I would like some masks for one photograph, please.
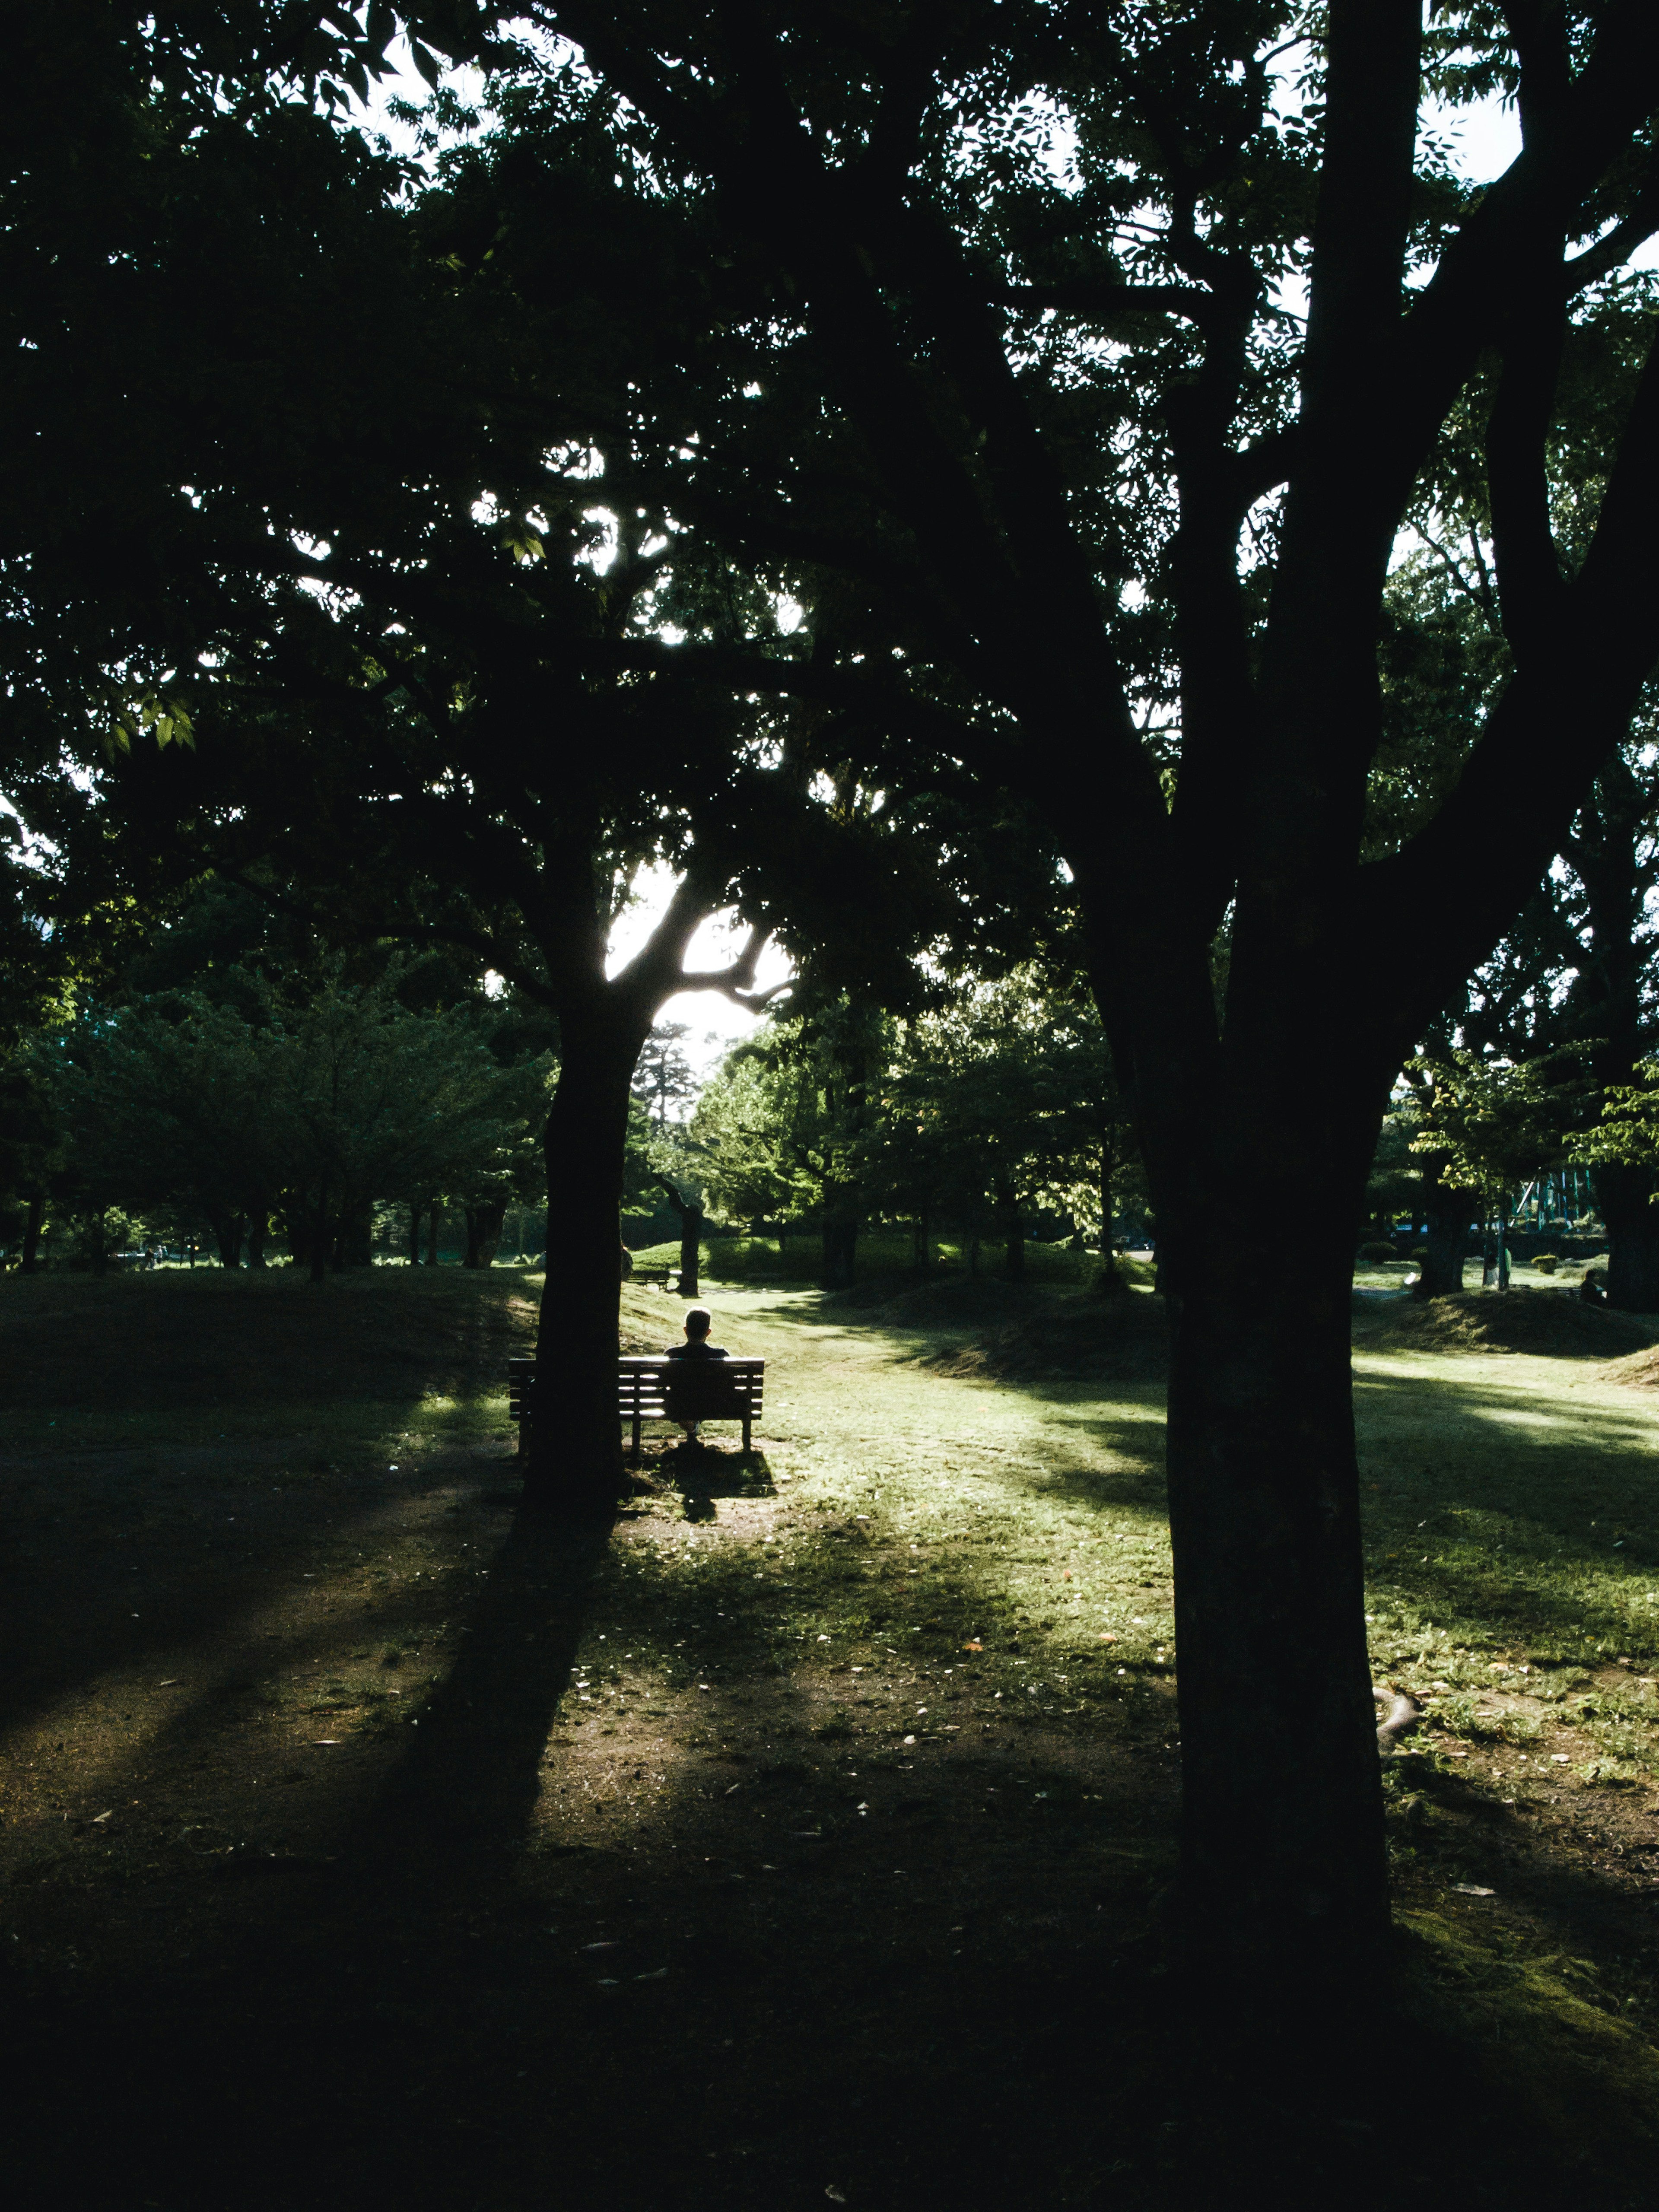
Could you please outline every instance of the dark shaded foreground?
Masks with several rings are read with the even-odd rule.
[[[374,1796],[331,1850],[193,1858],[161,1881],[60,1882],[20,1966],[4,1966],[9,2201],[207,2212],[228,2207],[638,2208],[847,2204],[884,2208],[1277,2205],[1544,2205],[1594,2178],[1598,2206],[1645,2203],[1649,2180],[1612,2107],[1550,2116],[1585,2128],[1581,2174],[1534,2122],[1534,2081],[1433,2008],[1376,2024],[1375,2072],[1319,2079],[1316,2038],[1292,2070],[1279,2066],[1266,2023],[1234,2090],[1202,2059],[1200,2026],[1168,1968],[1170,1800],[1138,1775],[1091,1803],[1066,1771],[1026,1761],[1048,1805],[1022,1801],[976,1826],[948,1819],[927,1790],[894,1801],[895,1819],[836,1825],[815,1811],[851,1753],[817,1745],[743,1778],[773,1814],[769,1862],[734,1857],[717,1808],[735,1784],[684,1789],[669,1827],[623,1849],[538,1844],[532,1814],[556,1706],[568,1686],[609,1531],[537,1512],[507,1528],[456,1663]]]
[[[1201,2009],[1171,1971],[1175,1805],[1168,1704],[1158,1680],[1068,1728],[1048,1708],[902,1747],[914,1722],[865,1711],[837,1674],[775,1636],[782,1569],[762,1595],[752,1546],[771,1510],[764,1454],[663,1455],[637,1524],[517,1513],[505,1441],[475,1442],[390,1468],[343,1439],[37,1457],[9,1471],[6,1706],[27,1766],[10,1799],[21,1842],[0,1929],[0,2054],[8,2203],[181,2212],[311,2208],[775,2208],[837,2203],[907,2212],[1083,2206],[1148,2212],[1237,2205],[1646,2208],[1653,2169],[1633,2043],[1617,2045],[1608,2009],[1516,2002],[1541,1926],[1562,1954],[1638,1960],[1653,1940],[1650,1901],[1522,1826],[1457,1775],[1402,1774],[1401,2005],[1333,2070],[1333,2022],[1255,2023],[1228,2078],[1206,2045]],[[505,1328],[453,1289],[454,1333],[432,1346],[439,1309],[396,1289],[331,1386],[352,1405],[395,1327],[422,1386],[490,1373]],[[721,1694],[630,1687],[631,1720],[576,1697],[605,1632],[684,1651]],[[942,1554],[921,1595],[896,1547],[859,1601],[915,1623],[991,1619],[988,1591]],[[811,1571],[826,1577],[877,1560],[848,1517]],[[356,1308],[342,1299],[292,1326],[307,1365]],[[179,1348],[174,1386],[199,1398],[221,1370]],[[429,1423],[414,1392],[379,1401],[388,1429]],[[1464,1912],[1449,1884],[1492,1881],[1502,1840],[1500,1895]],[[714,1521],[733,1541],[660,1550]],[[1051,1477],[1098,1501],[1109,1475]],[[185,1318],[230,1306],[190,1285]],[[104,1330],[131,1304],[99,1297]]]

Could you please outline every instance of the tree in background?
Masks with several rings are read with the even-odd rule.
[[[637,1061],[632,1089],[635,1098],[642,1104],[659,1134],[665,1131],[672,1109],[689,1105],[696,1097],[698,1086],[682,1041],[690,1034],[688,1024],[658,1023],[646,1039]]]
[[[212,1222],[224,1265],[235,1267],[246,1237],[251,1266],[262,1266],[269,1219],[282,1212],[295,1261],[319,1279],[328,1267],[365,1263],[374,1201],[424,1188],[464,1186],[539,1135],[549,1070],[544,1062],[501,1068],[468,1014],[414,1013],[398,1001],[396,970],[370,986],[348,985],[334,975],[301,1003],[285,1002],[261,975],[228,978],[240,1005],[183,993],[138,1002],[104,1016],[94,1008],[41,1048],[72,1193],[97,1213],[118,1205],[135,1212],[184,1201]]]
[[[1102,1233],[1109,1277],[1115,1184],[1133,1150],[1130,1115],[1114,1090],[1103,1036],[1093,1015],[1025,965],[994,980],[964,978],[931,985],[939,1006],[902,1018],[858,1007],[846,997],[776,1018],[730,1054],[699,1100],[690,1133],[708,1160],[703,1176],[710,1198],[729,1218],[811,1220],[824,1237],[823,1279],[836,1287],[853,1280],[857,1225],[873,1218],[911,1223],[918,1267],[930,1267],[932,1238],[948,1225],[964,1235],[974,1268],[988,1234],[1000,1243],[1009,1279],[1022,1280],[1028,1216],[1042,1206]]]
[[[846,1288],[854,1279],[858,1238],[869,1206],[868,1154],[874,1123],[873,1089],[890,1031],[888,1019],[868,1000],[845,992],[813,996],[795,990],[790,1013],[739,1046],[700,1097],[690,1132],[706,1159],[705,1184],[714,1203],[737,1218],[810,1217],[819,1228],[823,1249],[822,1279],[828,1288]]]
[[[1425,1066],[1430,1083],[1418,1094],[1419,1127],[1411,1149],[1437,1158],[1441,1180],[1450,1188],[1477,1194],[1484,1217],[1494,1223],[1498,1286],[1506,1292],[1510,1277],[1507,1239],[1513,1206],[1521,1188],[1566,1158],[1575,1125],[1585,1114],[1589,1087],[1582,1073],[1583,1053],[1571,1046],[1515,1064],[1462,1048]]]
[[[532,0],[513,12],[545,35],[504,57],[522,110],[577,96],[614,146],[613,188],[637,221],[680,227],[688,263],[741,271],[767,299],[744,317],[716,309],[729,380],[703,387],[642,466],[735,544],[840,574],[849,599],[905,609],[910,641],[901,660],[814,635],[750,683],[983,703],[961,747],[987,794],[1014,790],[1043,812],[1079,890],[1095,995],[1139,1123],[1176,1314],[1169,1433],[1185,1782],[1182,1900],[1195,1966],[1229,1982],[1244,2051],[1263,2015],[1322,2060],[1385,1959],[1389,1918],[1364,1607],[1346,1321],[1352,1228],[1396,1072],[1539,882],[1634,712],[1659,650],[1659,593],[1649,518],[1659,477],[1659,362],[1603,380],[1614,435],[1573,539],[1552,531],[1555,391],[1585,302],[1659,221],[1643,182],[1659,92],[1659,34],[1650,7],[1618,0],[1589,14],[1420,6],[1418,0],[1338,0],[1324,13],[1230,0],[1187,9],[896,10],[884,24],[822,9],[771,16]],[[1384,730],[1376,653],[1393,551],[1462,409],[1478,420],[1506,675],[1419,826],[1368,858],[1364,801]],[[1424,103],[1499,89],[1516,98],[1524,146],[1508,174],[1470,192],[1419,126]],[[1253,1230],[1262,1211],[1315,1224],[1304,1267],[1276,1271]],[[1293,1711],[1237,1728],[1239,1685],[1307,1681]],[[1225,921],[1231,951],[1218,1005],[1212,952]],[[1295,96],[1283,98],[1274,62],[1298,49]],[[1306,328],[1285,317],[1286,285],[1306,286]],[[1313,1024],[1322,1042],[1316,1083],[1297,1049]]]
[[[1129,1154],[1128,1116],[1115,1093],[1105,1040],[1097,1018],[1026,968],[993,982],[969,983],[947,1006],[908,1023],[890,1060],[878,1111],[884,1151],[883,1183],[900,1206],[952,1216],[969,1229],[974,1249],[988,1226],[1001,1241],[1008,1279],[1024,1279],[1026,1213],[1035,1206],[1048,1205],[1098,1228],[1105,1275],[1110,1278],[1115,1183]]]

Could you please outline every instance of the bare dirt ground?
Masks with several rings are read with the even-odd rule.
[[[1200,2091],[1183,2070],[1164,1931],[1177,1814],[1173,1646],[1159,1475],[1160,1395],[1141,1315],[1093,1379],[1065,1381],[1066,1330],[996,1310],[977,1337],[901,1301],[875,1320],[799,1291],[715,1294],[723,1341],[769,1359],[768,1412],[755,1451],[679,1452],[659,1437],[614,1527],[585,1529],[518,1516],[501,1369],[532,1326],[534,1285],[507,1273],[263,1282],[199,1273],[146,1279],[0,1284],[0,1413],[6,1423],[3,1920],[14,2202],[144,2208],[679,2206],[1156,2206],[1217,2202]],[[1384,1548],[1431,1482],[1445,1511],[1486,1512],[1473,1446],[1455,1486],[1413,1462],[1395,1373],[1378,1358],[1378,1668],[1421,1692],[1434,1724],[1389,1776],[1410,2008],[1388,2066],[1425,2087],[1405,2129],[1374,2082],[1285,2146],[1277,2202],[1532,2204],[1592,2179],[1601,2205],[1644,2203],[1654,2099],[1643,1985],[1653,1956],[1650,1787],[1587,1771],[1630,1751],[1648,1688],[1645,1650],[1590,1656],[1473,1626],[1482,1528],[1435,1539],[1447,1582],[1410,1581]],[[1575,1553],[1577,1634],[1629,1595]],[[628,1342],[667,1342],[678,1310],[660,1293],[629,1293]]]

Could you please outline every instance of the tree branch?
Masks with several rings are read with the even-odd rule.
[[[1492,342],[1526,267],[1529,240],[1542,209],[1565,234],[1572,234],[1574,213],[1659,106],[1659,13],[1648,0],[1612,0],[1603,11],[1593,53],[1562,99],[1554,127],[1537,134],[1509,169],[1483,194],[1407,316],[1398,349],[1395,394],[1388,421],[1385,503],[1398,514],[1458,392],[1467,382],[1481,347]]]
[[[1547,869],[1608,756],[1620,741],[1659,654],[1659,544],[1651,526],[1659,491],[1659,344],[1650,348],[1588,555],[1576,579],[1563,590],[1549,641],[1509,684],[1452,793],[1433,818],[1398,854],[1362,870],[1365,909],[1375,917],[1362,951],[1363,988],[1375,989],[1384,1006],[1382,1055],[1403,1056],[1422,1022],[1478,964]],[[1475,849],[1483,854],[1480,870],[1467,866]]]
[[[1003,285],[992,288],[989,296],[1000,304],[1032,311],[1052,310],[1103,323],[1148,314],[1176,313],[1201,323],[1212,315],[1218,304],[1214,295],[1200,288],[1180,285],[1139,285],[1083,278],[1071,282]]]

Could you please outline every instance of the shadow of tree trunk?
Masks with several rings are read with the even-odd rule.
[[[356,1825],[345,1847],[342,1872],[383,1881],[454,1878],[457,1859],[500,1863],[522,1850],[533,1819],[545,1746],[588,1619],[593,1581],[614,1528],[615,1514],[565,1516],[540,1504],[522,1506],[489,1570],[485,1594],[475,1607],[456,1663],[410,1732],[408,1753],[382,1793]]]

